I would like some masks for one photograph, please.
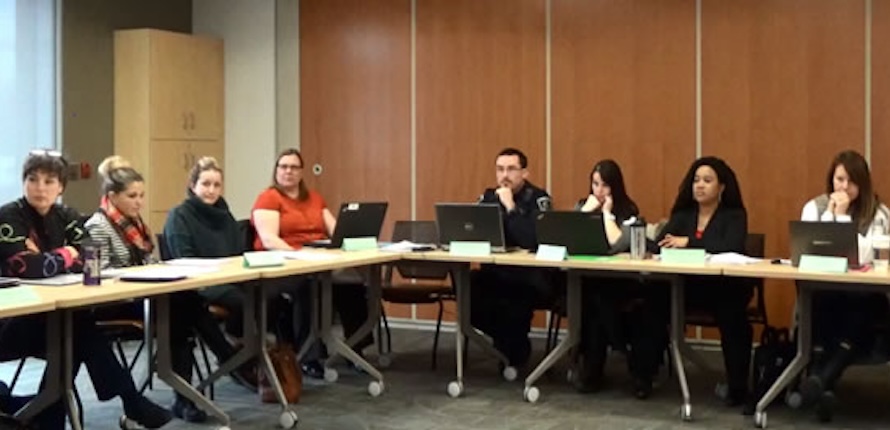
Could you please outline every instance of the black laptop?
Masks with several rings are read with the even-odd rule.
[[[454,203],[438,203],[435,205],[436,211],[436,219],[441,247],[447,250],[451,242],[462,241],[489,242],[493,252],[504,252],[508,250],[505,243],[500,204]]]
[[[790,228],[792,265],[797,268],[802,255],[834,256],[847,258],[849,267],[860,267],[859,258],[858,235],[856,224],[849,222],[824,222],[790,221]]]
[[[587,212],[565,211],[550,211],[540,213],[536,221],[537,238],[539,244],[548,245],[565,246],[569,255],[610,255],[612,251],[607,238],[603,221],[602,215]]]
[[[388,206],[387,202],[348,202],[342,204],[338,213],[336,226],[331,239],[309,242],[305,246],[320,248],[336,249],[342,247],[344,238],[378,237],[380,233]]]

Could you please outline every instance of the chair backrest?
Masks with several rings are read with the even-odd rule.
[[[156,236],[156,242],[157,240],[159,254],[161,261],[166,261],[172,259],[172,254],[169,247],[164,234],[158,233]]]
[[[745,249],[745,254],[751,257],[763,258],[765,254],[765,235],[761,233],[749,233],[746,238]]]
[[[243,252],[253,251],[254,242],[256,237],[256,232],[249,219],[243,219],[237,221],[238,227],[244,241],[244,245]]]
[[[408,221],[402,220],[395,223],[392,236],[392,241],[395,242],[406,240],[418,243],[429,243],[433,244],[438,243],[438,229],[435,221]]]
[[[438,243],[438,229],[435,221],[396,221],[391,240],[395,242],[406,240],[417,243],[434,244]],[[450,272],[448,267],[440,264],[417,262],[403,262],[396,263],[395,266],[401,276],[405,278],[413,279],[436,280],[444,280],[448,278]]]

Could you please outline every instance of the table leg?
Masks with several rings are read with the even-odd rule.
[[[683,403],[681,407],[681,417],[685,420],[691,420],[692,416],[691,411],[691,398],[685,368],[683,357],[683,353],[689,349],[685,342],[685,290],[684,281],[682,276],[674,276],[671,281],[671,340],[670,347],[680,386],[683,399]]]
[[[568,354],[580,342],[580,333],[582,328],[581,273],[577,271],[569,271],[567,282],[567,304],[568,334],[540,363],[526,379],[523,395],[526,400],[533,403],[537,401],[540,392],[533,384],[546,373],[551,367]]]
[[[159,378],[175,391],[195,403],[198,407],[214,416],[224,425],[228,426],[230,422],[229,416],[206,398],[194,387],[173,371],[171,355],[170,313],[170,295],[161,295],[156,298],[157,311],[156,315],[157,355],[157,371]]]
[[[62,398],[62,378],[63,356],[61,339],[63,331],[61,311],[54,311],[46,314],[46,352],[45,359],[46,365],[43,378],[43,384],[36,397],[15,413],[14,417],[17,421],[26,423],[31,421],[39,414]],[[78,421],[79,417],[74,415],[72,419]]]

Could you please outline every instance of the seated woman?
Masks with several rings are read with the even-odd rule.
[[[610,343],[614,349],[628,352],[628,364],[634,379],[633,393],[637,398],[646,399],[652,392],[652,381],[658,369],[659,362],[650,360],[663,350],[667,341],[663,321],[652,306],[655,299],[646,287],[638,281],[626,278],[596,278],[584,278],[584,283],[593,285],[582,290],[585,313],[582,318],[583,324],[578,376],[575,380],[576,388],[581,392],[593,392],[601,387],[607,347]],[[634,201],[628,196],[620,167],[614,160],[606,159],[595,164],[589,176],[591,194],[577,203],[577,209],[583,212],[601,213],[606,235],[613,252],[627,252],[630,248],[630,228],[622,224],[629,219],[639,216],[639,210]],[[626,347],[628,343],[632,346],[629,351]],[[625,319],[630,323],[624,324]]]
[[[668,222],[662,230],[657,240],[662,248],[695,248],[704,249],[709,253],[733,252],[744,253],[747,234],[747,216],[737,179],[732,169],[721,159],[714,157],[702,157],[692,164],[682,182]],[[749,394],[749,378],[753,331],[747,317],[747,307],[753,295],[753,286],[737,279],[690,276],[685,279],[687,308],[708,312],[716,321],[720,334],[729,391],[725,400],[729,406],[737,406],[745,403]]]
[[[333,234],[336,220],[323,199],[317,192],[308,189],[302,177],[304,163],[301,155],[297,149],[285,149],[277,157],[273,179],[273,185],[259,195],[253,207],[251,219],[258,235],[253,247],[258,250],[289,250],[298,249],[308,242],[329,238]],[[336,286],[333,293],[334,308],[339,314],[347,337],[356,332],[368,317],[364,285],[360,283],[340,283],[335,279]],[[298,314],[298,327],[294,336],[295,345],[301,345],[308,337],[313,311],[309,288],[300,288],[301,281],[286,280],[291,284],[285,287],[296,294],[295,310]],[[302,369],[305,375],[316,378],[322,378],[324,373],[320,360],[323,352],[317,349],[303,357]],[[374,341],[368,336],[356,345],[356,350],[360,351]]]
[[[814,342],[823,347],[822,360],[814,365],[808,377],[801,383],[800,388],[805,405],[815,405],[818,418],[823,421],[830,421],[833,415],[834,387],[844,371],[853,361],[857,355],[870,351],[876,332],[875,327],[877,322],[885,320],[888,315],[888,300],[883,293],[849,291],[848,286],[842,291],[818,291],[814,293],[812,302]],[[843,151],[835,157],[827,172],[826,193],[811,200],[804,206],[801,216],[802,221],[841,222],[854,222],[859,233],[860,262],[866,263],[871,260],[871,239],[873,234],[887,234],[890,223],[890,209],[880,201],[873,188],[868,165],[863,156],[854,151]]]
[[[103,194],[99,209],[86,223],[86,227],[93,240],[100,248],[101,267],[127,267],[151,263],[154,247],[148,226],[144,224],[139,213],[144,197],[144,182],[141,175],[119,156],[112,156],[103,161],[98,170],[101,177]],[[200,335],[219,360],[225,361],[233,355],[235,351],[225,338],[220,329],[210,314],[204,301],[195,290],[174,293],[171,303],[171,350],[173,370],[186,381],[191,381],[194,359],[191,338],[195,334]],[[189,399],[177,393],[172,409],[176,416],[188,422],[206,422],[206,413],[197,408]],[[142,319],[143,310],[140,304],[132,303],[97,309],[98,314]],[[236,382],[244,379],[235,373]]]
[[[0,271],[5,276],[25,278],[45,278],[68,272],[79,272],[82,268],[80,253],[82,242],[89,238],[76,211],[56,202],[67,184],[67,163],[57,151],[33,151],[27,158],[23,166],[24,197],[0,207]],[[122,400],[125,416],[147,428],[160,428],[172,419],[170,412],[151,402],[139,393],[126,369],[117,361],[107,339],[97,330],[95,321],[88,312],[76,312],[73,319],[74,353],[73,367],[75,376],[82,363],[86,365],[99,401],[106,401],[118,396]],[[21,356],[42,356],[45,352],[46,321],[42,314],[0,320],[0,348],[7,354],[17,354]]]
[[[172,209],[168,214],[164,229],[164,235],[172,258],[196,257],[201,258],[212,258],[238,256],[242,254],[246,246],[244,237],[223,196],[223,169],[213,157],[201,157],[191,170],[188,181],[187,197],[180,205]],[[227,331],[233,336],[239,337],[243,335],[242,331],[244,292],[240,286],[228,284],[210,287],[198,292],[211,304],[222,307],[228,314],[226,321]]]

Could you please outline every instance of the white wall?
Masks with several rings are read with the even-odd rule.
[[[225,195],[236,218],[246,218],[255,199],[261,190],[269,185],[276,151],[276,17],[275,0],[193,0],[193,32],[223,38],[225,47],[225,114],[226,128]]]

